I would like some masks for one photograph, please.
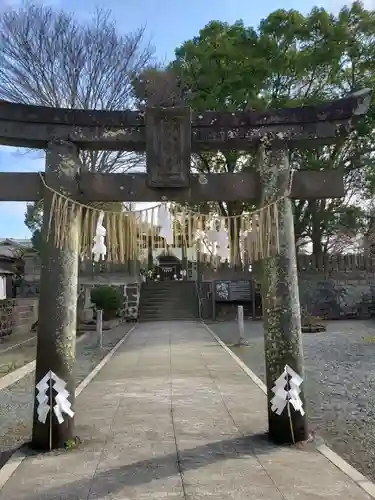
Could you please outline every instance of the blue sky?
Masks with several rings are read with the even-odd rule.
[[[214,19],[230,22],[243,19],[245,24],[255,26],[272,11],[281,8],[289,9],[294,8],[306,13],[315,5],[324,6],[327,10],[335,11],[345,3],[338,0],[332,0],[317,2],[306,0],[264,0],[260,2],[253,2],[249,0],[181,0],[177,1],[167,0],[110,0],[94,2],[90,0],[51,0],[43,3],[53,5],[74,12],[78,18],[83,19],[90,14],[94,6],[98,6],[111,9],[117,22],[119,29],[124,32],[133,30],[142,25],[146,25],[146,32],[156,49],[158,58],[162,60],[168,60],[172,58],[176,47],[186,40],[198,34],[199,30],[210,21]],[[30,236],[29,232],[24,223],[25,203],[0,202],[0,238],[6,237],[21,238]],[[36,171],[44,169],[42,153],[27,154],[23,151],[13,148],[0,146],[0,171]],[[3,5],[15,6],[19,4],[18,0],[0,0],[0,10]],[[365,3],[368,8],[375,8],[375,0],[369,0]]]

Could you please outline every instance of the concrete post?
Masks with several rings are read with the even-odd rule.
[[[280,250],[279,255],[263,260],[263,269],[262,292],[265,344],[266,377],[268,393],[268,405],[269,437],[276,443],[293,443],[293,436],[291,430],[291,425],[286,408],[280,416],[271,411],[270,401],[274,395],[271,390],[276,380],[283,372],[285,365],[288,365],[302,377],[304,378],[300,307],[294,233],[294,224],[291,199],[287,197],[279,202],[278,209],[279,242]],[[263,196],[262,203],[266,204],[287,193],[290,185],[290,172],[287,147],[282,141],[274,142],[266,149],[262,147],[259,158],[263,189]],[[300,412],[292,411],[292,423],[295,442],[307,439],[308,434],[306,413],[303,417]],[[305,381],[301,386],[302,391],[300,395],[304,408],[305,406],[304,389]]]
[[[212,318],[214,322],[216,319],[216,282],[217,281],[213,280],[211,282],[211,290],[212,308]]]
[[[89,309],[92,305],[91,300],[91,287],[86,285],[85,288],[85,298],[84,307],[85,309]]]
[[[102,349],[103,347],[103,310],[97,310],[96,313],[96,330],[98,335],[100,348]]]
[[[238,307],[238,319],[239,339],[239,344],[240,346],[242,342],[243,344],[244,336],[244,312],[243,307],[244,306],[240,305]]]
[[[80,217],[74,210],[70,211],[65,230],[68,234],[67,245],[63,250],[56,247],[54,241],[54,218],[53,213],[48,241],[47,240],[52,194],[48,189],[44,193],[44,211],[43,232],[44,240],[41,251],[41,273],[36,363],[35,377],[37,383],[51,370],[67,384],[66,389],[69,393],[69,401],[74,409],[75,380],[74,375],[76,340],[76,319],[79,253]],[[49,144],[46,154],[46,168],[45,177],[46,183],[57,191],[61,190],[61,183],[70,181],[72,188],[70,195],[74,196],[75,183],[74,178],[79,168],[77,148],[71,143],[56,140]],[[37,413],[38,403],[36,399],[37,391],[35,390],[32,444],[33,449],[44,450],[59,448],[74,437],[74,419],[64,414],[64,422],[60,425],[52,413],[51,428],[49,424],[50,413],[45,424],[39,422]]]

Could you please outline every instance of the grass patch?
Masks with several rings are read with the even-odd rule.
[[[11,362],[4,364],[0,365],[0,373],[4,375],[6,375],[10,373],[23,366],[24,366],[24,363],[15,361],[11,361]]]
[[[303,333],[316,333],[326,331],[326,327],[323,323],[322,318],[313,315],[305,310],[301,310],[301,324]]]
[[[71,451],[77,448],[81,443],[81,439],[77,436],[65,442],[64,445],[65,450],[70,451]]]

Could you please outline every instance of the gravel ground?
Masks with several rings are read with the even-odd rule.
[[[31,439],[34,380],[34,371],[17,382],[6,388],[0,391],[0,467],[5,463],[10,454],[9,452]],[[97,336],[95,332],[89,332],[88,335],[77,344],[76,382],[77,386],[94,368],[124,335],[132,327],[132,323],[124,323],[119,326],[107,331],[103,331],[103,349],[99,349]]]
[[[0,354],[7,351],[11,349],[15,346],[28,340],[32,339],[36,336],[35,332],[28,331],[26,332],[16,333],[12,333],[11,335],[0,337]]]
[[[36,353],[36,341],[31,341],[31,342],[7,352],[5,353],[0,353],[0,377],[2,377],[29,363],[35,359]]]
[[[35,360],[36,354],[37,340],[35,335],[30,336],[30,332],[27,337],[25,334],[23,339],[16,339],[12,343],[0,345],[0,378]],[[77,339],[82,336],[85,332],[80,331],[77,335]],[[24,339],[30,338],[26,343]],[[21,340],[21,342],[17,342],[17,340]]]
[[[3,338],[0,344],[0,377],[1,377],[21,367],[35,359],[36,345],[36,340],[35,333],[28,332],[21,335],[11,335]]]
[[[327,322],[327,332],[303,335],[303,342],[305,362],[305,389],[310,427],[326,440],[330,447],[365,475],[375,480],[375,333],[375,321],[343,321]],[[247,321],[245,325],[245,336],[250,346],[232,347],[233,351],[265,382],[263,329],[261,322]],[[208,325],[227,344],[233,344],[238,331],[237,326],[234,322],[222,322]]]

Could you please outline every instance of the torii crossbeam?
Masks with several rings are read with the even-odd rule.
[[[288,150],[292,148],[308,148],[344,140],[353,128],[353,123],[367,113],[371,98],[370,90],[362,90],[342,99],[320,105],[264,112],[214,112],[192,113],[189,107],[169,108],[151,108],[143,112],[58,109],[0,101],[0,144],[46,150],[46,168],[44,179],[47,185],[77,201],[85,203],[93,201],[173,201],[185,202],[252,200],[261,199],[265,203],[285,188],[289,181]],[[290,196],[285,199],[279,211],[280,255],[269,259],[264,265],[263,299],[266,306],[265,334],[268,399],[272,398],[271,388],[287,364],[303,377],[303,359],[292,209],[290,198],[311,199],[340,197],[344,195],[343,176],[339,171],[302,171],[294,174]],[[36,381],[51,370],[66,383],[73,407],[75,384],[73,370],[75,359],[76,315],[80,220],[76,214],[71,213],[66,226],[68,246],[63,249],[55,248],[52,235],[43,247],[39,308],[38,338],[36,364]],[[206,151],[226,151],[235,149],[241,151],[261,150],[262,163],[257,171],[207,175],[204,183],[190,171],[191,153]],[[147,174],[101,174],[84,172],[79,164],[78,153],[80,149],[95,150],[122,150],[146,153]],[[44,234],[48,232],[52,196],[49,190],[44,190],[40,174],[4,172],[0,174],[0,201],[34,201],[44,198]],[[275,442],[290,441],[290,422],[285,414],[275,416],[269,407],[269,435]],[[74,418],[68,418],[61,425],[53,421],[51,440],[54,449],[74,438]],[[50,446],[49,428],[38,421],[35,412],[32,443],[35,448],[48,450]],[[296,442],[307,438],[307,418],[296,412],[292,416]],[[300,397],[304,403],[303,389]]]

